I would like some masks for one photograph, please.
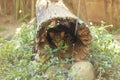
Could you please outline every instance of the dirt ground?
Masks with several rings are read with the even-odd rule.
[[[13,18],[15,17],[9,16],[0,16],[0,36],[8,38],[8,39],[12,37],[12,35],[14,35],[16,28],[20,27],[20,23]]]
[[[115,34],[114,33],[113,38],[120,42],[120,34]]]

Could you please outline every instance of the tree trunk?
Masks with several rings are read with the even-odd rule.
[[[35,0],[31,0],[31,18],[32,20],[35,16]]]
[[[0,4],[0,15],[2,15],[4,13],[2,12],[1,4]],[[0,2],[1,3],[1,2]]]
[[[116,27],[120,27],[120,0],[113,0],[113,1],[112,5],[113,3],[112,7],[112,14],[113,16],[112,17],[113,21],[112,21],[115,26]]]
[[[107,23],[113,22],[112,21],[112,0],[104,0],[105,6],[105,11]]]

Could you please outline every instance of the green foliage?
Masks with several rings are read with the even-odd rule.
[[[116,34],[120,33],[120,29],[116,28],[118,29],[113,29],[109,32],[112,34]]]
[[[48,66],[49,67],[52,65],[56,65],[60,67],[55,70],[56,73],[52,72],[54,77],[59,78],[56,80],[66,80],[66,79],[70,80],[71,78],[72,77],[68,74],[66,77],[66,73],[69,73],[69,71],[65,71],[62,67],[64,66],[64,63],[67,63],[72,60],[67,59],[63,60],[61,60],[60,61],[58,57],[50,56],[52,57],[49,61],[44,64],[42,64],[42,58],[39,62],[31,61],[32,53],[32,46],[34,45],[34,41],[36,37],[36,28],[37,30],[36,24],[32,23],[26,24],[24,23],[21,27],[16,30],[16,33],[13,38],[9,41],[5,40],[4,38],[0,38],[0,78],[3,80],[47,80],[48,78],[47,71],[49,72]],[[88,56],[88,60],[92,62],[96,70],[97,78],[97,80],[116,80],[120,79],[120,71],[119,67],[120,67],[119,63],[120,59],[120,55],[118,53],[120,49],[120,44],[112,38],[112,37],[105,29],[105,27],[109,27],[101,23],[101,26],[92,26],[90,27],[91,33],[93,37],[93,42],[90,47],[91,47],[92,51],[89,57]],[[45,48],[49,50],[49,53],[52,53],[58,51],[56,50],[50,50],[46,45]],[[63,48],[61,47],[57,50],[61,50]],[[66,45],[65,48],[63,49],[66,49]],[[62,43],[61,44],[62,46]],[[66,72],[63,72],[64,71]]]
[[[97,73],[97,80],[115,80],[113,79],[117,80],[120,79],[120,68],[119,70],[120,64],[119,66],[120,62],[119,63],[120,59],[120,53],[119,55],[120,49],[120,43],[113,39],[111,34],[108,34],[110,33],[106,30],[104,29],[110,25],[104,25],[104,23],[102,23],[101,26],[92,26],[90,27],[91,33],[93,37],[93,42],[90,47],[91,47],[92,52],[91,53],[91,54],[88,59],[93,63],[96,69]]]
[[[18,21],[21,22],[28,22],[28,20],[27,20],[30,15],[29,13],[24,15],[21,17],[20,17]]]
[[[4,38],[0,38],[0,42],[3,42],[1,43],[0,44],[0,65],[1,63],[0,68],[0,78],[7,80],[12,80],[16,79],[21,80],[19,79],[24,79],[29,78],[26,76],[29,76],[31,72],[30,72],[32,68],[31,68],[32,66],[30,64],[32,52],[32,47],[33,41],[35,38],[35,36],[34,36],[36,32],[36,24],[29,23],[27,26],[27,24],[23,24],[20,29],[19,27],[16,32],[16,33],[12,39],[13,40],[8,41],[3,39]]]

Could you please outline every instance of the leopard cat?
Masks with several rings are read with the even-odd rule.
[[[64,41],[65,32],[63,31],[61,32],[49,32],[49,33],[52,43],[54,43],[54,46],[59,47],[61,42]]]

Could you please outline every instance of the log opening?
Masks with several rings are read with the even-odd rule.
[[[78,58],[80,58],[81,59],[83,55],[81,55],[85,53],[86,55],[89,54],[89,49],[88,45],[91,43],[92,37],[90,34],[90,32],[88,28],[86,27],[85,23],[69,11],[69,9],[63,4],[62,0],[56,2],[52,2],[49,0],[37,0],[36,9],[37,23],[38,25],[36,37],[36,49],[39,54],[40,52],[42,47],[44,46],[41,46],[46,44],[53,45],[55,44],[51,43],[51,39],[49,35],[49,32],[55,32],[53,31],[59,32],[64,31],[65,33],[69,33],[72,38],[72,42],[69,44],[72,45],[74,43],[76,47],[75,48],[76,52],[74,56],[75,56],[75,58],[78,53],[81,53],[79,57]],[[75,34],[76,22],[77,20],[78,22],[77,31],[76,30],[77,34]],[[83,32],[82,34],[80,33],[80,34],[77,32]],[[82,52],[80,52],[77,50],[78,49]],[[71,51],[70,49],[67,51]],[[84,59],[86,57],[85,55]],[[76,59],[77,61],[78,59],[76,58]]]

